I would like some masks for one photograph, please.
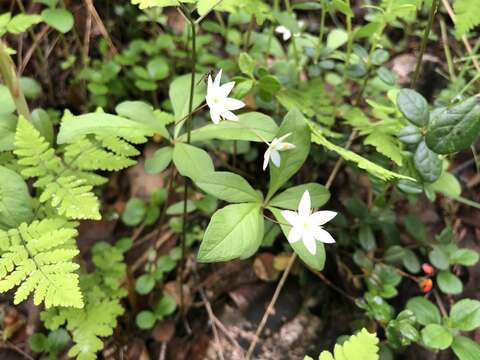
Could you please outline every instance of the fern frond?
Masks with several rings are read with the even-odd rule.
[[[329,351],[323,351],[320,355],[319,360],[378,360],[379,358],[378,352],[379,350],[378,346],[379,340],[376,334],[369,333],[366,329],[363,329],[355,335],[350,336],[350,338],[341,345],[335,344],[333,356]]]
[[[101,147],[99,143],[86,137],[82,137],[73,143],[66,146],[65,149],[65,162],[71,166],[85,170],[104,170],[113,171],[125,168],[135,164],[135,161],[123,155],[108,151]]]
[[[66,323],[66,327],[72,334],[74,344],[67,354],[72,357],[83,360],[96,359],[96,353],[103,348],[102,337],[110,336],[116,326],[118,316],[122,315],[124,311],[120,301],[126,294],[126,290],[119,287],[125,275],[126,266],[123,261],[123,252],[118,248],[105,243],[97,243],[92,250],[94,263],[96,267],[95,272],[80,275],[80,286],[85,297],[86,306],[82,309],[68,308],[58,308],[50,309],[41,313],[41,318],[48,329],[54,330]]]
[[[343,148],[332,143],[325,138],[318,129],[316,125],[310,122],[310,126],[312,131],[312,141],[327,148],[327,149],[335,152],[346,160],[351,161],[356,163],[358,167],[365,170],[371,174],[385,181],[391,180],[396,178],[399,179],[406,179],[410,180],[415,181],[413,178],[393,172],[380,166],[357,154],[349,150]]]
[[[52,207],[57,208],[58,214],[73,219],[101,219],[98,200],[92,191],[92,184],[87,180],[93,180],[98,183],[99,179],[92,175],[73,170],[67,167],[55,153],[54,149],[49,144],[34,127],[34,126],[21,116],[18,122],[15,140],[15,154],[19,158],[18,162],[22,167],[21,174],[26,177],[37,177],[34,186],[44,190],[40,197],[41,202],[49,201]]]
[[[43,301],[47,309],[54,306],[70,306],[78,308],[84,307],[79,285],[78,276],[75,272],[79,266],[71,260],[79,253],[72,239],[77,235],[77,231],[66,224],[64,219],[56,218],[39,221],[35,221],[30,224],[22,223],[18,228],[5,231],[0,230],[0,249],[5,251],[0,258],[0,292],[5,292],[17,286],[13,303],[17,304],[24,300],[32,293],[34,294],[34,302],[37,306]]]
[[[453,7],[456,16],[455,21],[456,32],[458,36],[462,36],[480,24],[480,18],[479,14],[480,4],[480,0],[455,0]]]

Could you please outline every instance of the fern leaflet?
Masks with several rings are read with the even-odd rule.
[[[458,36],[462,36],[472,29],[480,24],[480,18],[479,14],[480,4],[480,0],[455,0],[454,5],[454,11],[456,16],[455,21],[456,32]]]
[[[0,230],[0,250],[4,251],[0,258],[0,292],[5,292],[17,286],[13,303],[17,304],[24,300],[33,292],[35,306],[44,301],[46,308],[56,306],[70,306],[78,308],[83,307],[83,302],[78,283],[78,276],[75,272],[79,266],[71,260],[79,253],[73,240],[77,233],[64,219],[55,218],[32,222],[29,226],[24,222],[17,228],[6,231]]]
[[[350,338],[341,345],[336,344],[334,348],[334,354],[328,351],[323,351],[320,355],[319,360],[379,360],[378,350],[379,352],[378,344],[379,340],[376,334],[369,333],[366,329],[362,329],[358,334],[350,336]]]
[[[354,162],[361,168],[365,170],[371,174],[385,181],[391,180],[396,178],[399,179],[406,179],[410,180],[415,181],[413,178],[393,172],[380,166],[357,154],[349,150],[343,148],[332,143],[325,138],[318,129],[316,125],[310,122],[310,126],[312,131],[312,141],[327,148],[328,149],[335,152],[346,160]]]

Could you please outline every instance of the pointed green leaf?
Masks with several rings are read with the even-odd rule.
[[[214,166],[212,160],[206,151],[197,147],[191,145],[180,143],[174,145],[173,156],[173,161],[179,172],[182,176],[186,176],[195,181],[201,176],[214,172]]]

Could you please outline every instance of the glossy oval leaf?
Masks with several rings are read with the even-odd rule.
[[[422,95],[415,91],[411,89],[401,89],[397,96],[397,105],[400,111],[408,121],[417,126],[422,127],[427,125],[429,120],[429,112],[428,103]]]
[[[442,161],[437,154],[428,148],[424,141],[419,143],[419,144],[415,152],[414,157],[414,161],[415,167],[418,172],[424,181],[432,183],[439,179],[442,172]]]
[[[426,137],[426,142],[429,148],[440,154],[448,154],[460,151],[470,147],[480,133],[480,96],[476,96],[468,99],[452,107],[437,112],[433,115],[427,130]]]
[[[430,323],[440,324],[441,320],[441,316],[437,306],[430,301],[420,296],[409,299],[407,303],[406,308],[410,310],[414,313],[417,320],[419,324],[425,325],[432,324]]]
[[[440,325],[436,324],[428,324],[421,332],[422,340],[425,345],[433,349],[445,350],[452,344],[453,338],[450,332],[444,327]]]

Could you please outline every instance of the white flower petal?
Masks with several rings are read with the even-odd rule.
[[[268,165],[270,158],[270,154],[271,150],[270,147],[268,147],[264,154],[263,170],[265,170],[268,166]]]
[[[313,255],[317,254],[316,253],[316,246],[317,248],[316,242],[312,233],[311,232],[307,232],[303,234],[303,242],[308,251]]]
[[[305,191],[300,201],[298,208],[298,213],[300,217],[306,218],[310,216],[311,212],[311,202],[310,195],[307,189]]]
[[[277,168],[280,167],[281,163],[281,159],[280,155],[278,151],[274,149],[271,149],[271,151],[270,158],[272,162]]]
[[[234,121],[238,121],[238,116],[236,115],[232,112],[224,108],[223,108],[220,113],[221,116],[227,120]]]
[[[213,81],[213,86],[214,88],[218,88],[220,87],[220,83],[223,70],[221,69],[220,69],[215,78],[214,83]]]
[[[281,214],[285,219],[288,223],[294,227],[297,227],[302,228],[297,225],[301,225],[301,220],[296,212],[289,210],[285,210],[281,211]]]
[[[336,242],[329,232],[320,227],[316,227],[314,231],[314,235],[315,239],[324,243],[334,243]]]
[[[211,75],[208,75],[207,90],[207,97],[208,99],[208,94],[210,94],[213,88],[213,81]]]
[[[245,107],[245,103],[242,101],[237,99],[231,98],[225,98],[223,101],[223,103],[224,107],[228,110],[237,110],[241,108]]]
[[[210,112],[211,119],[214,124],[218,124],[221,120],[220,114],[218,112],[211,109]]]
[[[311,222],[316,225],[323,225],[328,222],[332,220],[337,214],[337,212],[331,211],[317,211],[310,216]]]
[[[298,241],[302,238],[302,229],[299,227],[292,227],[290,231],[287,240],[288,238],[289,243],[294,243]]]
[[[284,151],[294,149],[296,147],[295,145],[290,143],[283,142],[276,145],[276,150],[280,151]]]
[[[284,135],[277,139],[279,143],[280,142],[281,142],[287,138],[292,134],[290,133],[288,133]]]
[[[226,84],[221,85],[219,89],[222,95],[226,98],[230,93],[235,85],[235,82],[231,81],[233,82],[224,83]]]

